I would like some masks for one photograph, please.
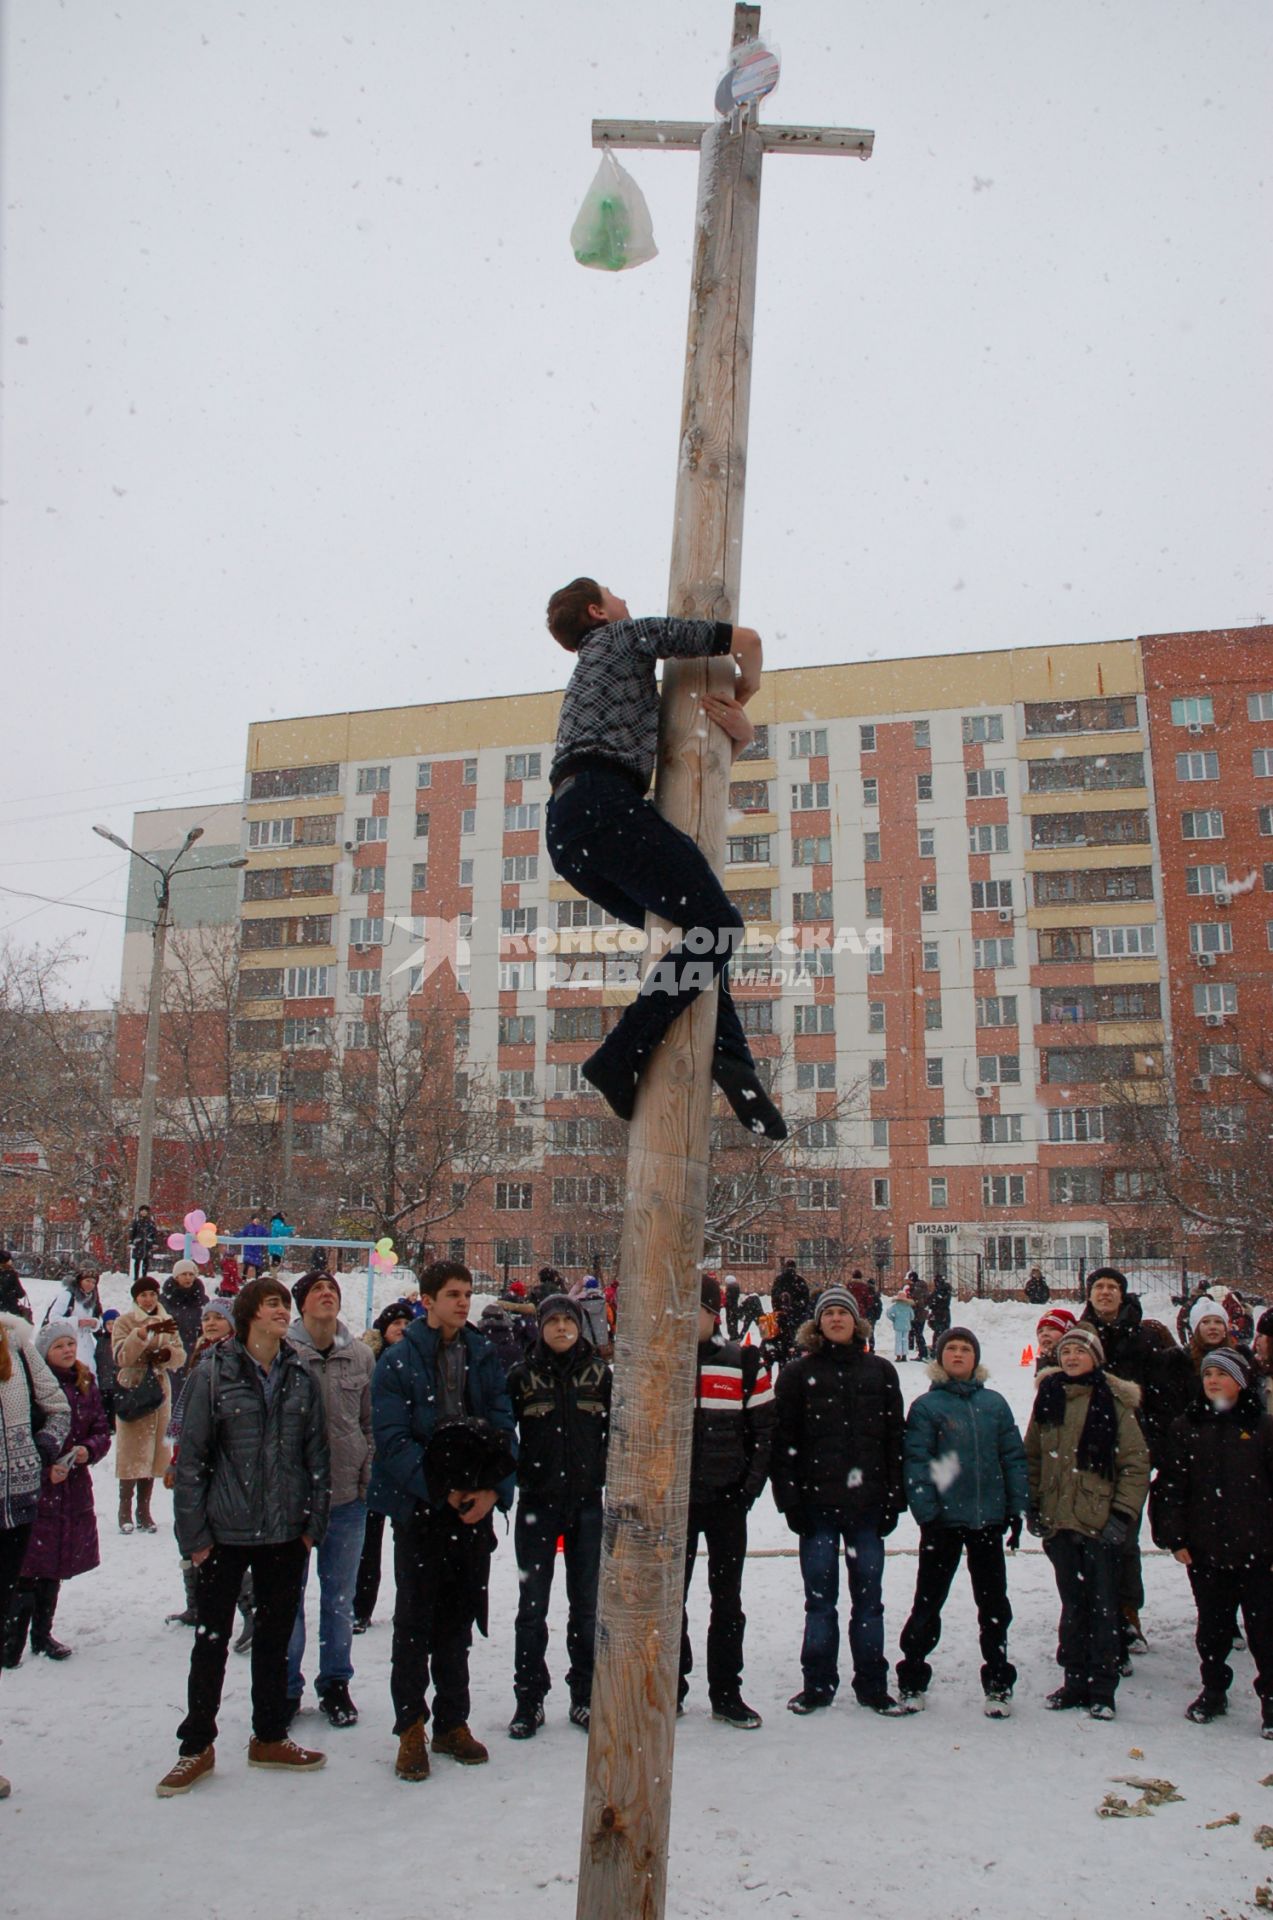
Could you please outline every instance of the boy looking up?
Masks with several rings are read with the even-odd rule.
[[[726,964],[742,932],[743,919],[696,843],[661,816],[647,797],[657,752],[659,699],[654,667],[657,659],[732,655],[738,671],[733,698],[704,697],[706,715],[728,734],[737,752],[755,733],[743,709],[758,689],[763,652],[757,632],[714,621],[632,617],[624,601],[589,577],[580,577],[550,596],[547,615],[549,631],[578,660],[562,702],[547,814],[547,849],[555,870],[590,900],[625,924],[643,928],[647,913],[655,913],[680,928],[685,938],[647,972],[640,993],[581,1071],[622,1119],[632,1118],[639,1076],[672,1022],[715,977],[719,985],[712,1077],[748,1129],[778,1140],[786,1137],[786,1125],[761,1083],[727,986]]]

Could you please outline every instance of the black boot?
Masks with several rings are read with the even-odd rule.
[[[183,1562],[182,1572],[186,1603],[183,1610],[165,1616],[166,1623],[194,1627],[197,1623],[197,1576],[195,1568],[191,1565]]]
[[[3,1650],[0,1656],[0,1665],[8,1669],[15,1669],[21,1664],[35,1603],[34,1593],[30,1588],[20,1587],[13,1594],[4,1627]]]
[[[137,1530],[147,1533],[156,1533],[158,1529],[152,1517],[150,1507],[153,1484],[153,1478],[146,1478],[137,1480]]]
[[[53,1637],[52,1626],[60,1592],[60,1580],[42,1579],[35,1583],[34,1607],[31,1625],[31,1649],[54,1661],[62,1661],[72,1656],[72,1649]]]

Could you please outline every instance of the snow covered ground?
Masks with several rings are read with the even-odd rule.
[[[846,1683],[832,1710],[802,1721],[783,1710],[798,1681],[803,1598],[791,1538],[766,1498],[755,1511],[744,1598],[749,1618],[745,1696],[766,1716],[763,1730],[747,1735],[711,1722],[699,1673],[678,1731],[668,1915],[878,1920],[1021,1920],[1022,1915],[1228,1920],[1250,1915],[1273,1863],[1252,1836],[1273,1814],[1273,1744],[1260,1742],[1249,1656],[1237,1653],[1230,1718],[1205,1729],[1184,1722],[1181,1711],[1197,1689],[1188,1580],[1171,1560],[1147,1555],[1145,1619],[1152,1649],[1122,1688],[1113,1725],[1043,1711],[1042,1698],[1053,1686],[1057,1602],[1049,1565],[1029,1540],[1009,1569],[1016,1619],[1010,1648],[1020,1672],[1014,1718],[998,1724],[982,1718],[973,1607],[963,1573],[952,1595],[925,1714],[887,1722],[855,1707]],[[49,1920],[80,1910],[126,1920],[165,1920],[192,1909],[211,1920],[389,1920],[474,1909],[486,1920],[573,1920],[586,1737],[567,1724],[564,1688],[549,1695],[547,1728],[530,1744],[508,1742],[516,1576],[510,1539],[502,1539],[492,1573],[492,1636],[473,1650],[474,1728],[493,1750],[489,1767],[465,1771],[441,1759],[427,1785],[396,1782],[387,1680],[393,1583],[387,1569],[375,1626],[354,1643],[361,1724],[341,1733],[307,1710],[295,1733],[330,1754],[324,1773],[301,1780],[247,1773],[248,1661],[230,1656],[215,1777],[187,1799],[158,1803],[152,1786],[171,1761],[183,1706],[189,1634],[162,1621],[182,1601],[168,1495],[158,1493],[159,1535],[122,1537],[114,1529],[111,1459],[96,1470],[103,1568],[64,1587],[57,1629],[77,1650],[62,1666],[32,1657],[0,1679],[0,1768],[14,1779],[12,1800],[0,1806],[0,1913]],[[1018,1363],[1037,1314],[1027,1306],[973,1303],[960,1313],[979,1333],[993,1378],[1025,1424],[1033,1373]],[[1135,1821],[1097,1819],[1095,1810],[1120,1773],[1168,1777],[1185,1797]],[[913,1585],[915,1529],[905,1520],[890,1541],[885,1595],[891,1660]],[[690,1606],[701,1662],[707,1582],[701,1566]],[[564,1595],[555,1595],[551,1666],[563,1674]],[[914,1361],[900,1370],[908,1400],[928,1384]],[[1207,1832],[1207,1824],[1234,1811],[1241,1824]],[[107,1303],[123,1304],[125,1284],[107,1283]],[[32,1285],[38,1316],[51,1289]],[[1146,1300],[1147,1311],[1168,1318],[1167,1302]]]

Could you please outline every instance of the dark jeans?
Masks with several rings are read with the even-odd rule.
[[[983,1691],[1005,1691],[1014,1686],[1018,1674],[1007,1658],[1007,1631],[1013,1617],[1008,1597],[1003,1534],[998,1526],[981,1529],[929,1526],[921,1527],[916,1588],[911,1612],[900,1636],[901,1659],[896,1668],[898,1687],[906,1693],[925,1693],[933,1673],[927,1657],[939,1643],[942,1626],[941,1614],[962,1555],[966,1552],[968,1569],[977,1608],[982,1661],[981,1678]]]
[[[374,1613],[381,1581],[385,1519],[384,1514],[368,1511],[366,1518],[363,1547],[355,1587],[353,1610],[355,1621],[369,1621]]]
[[[853,1687],[858,1699],[875,1699],[887,1691],[888,1668],[884,1650],[884,1620],[882,1590],[885,1554],[876,1516],[852,1517],[837,1509],[817,1509],[814,1531],[800,1535],[799,1556],[805,1594],[805,1627],[801,1657],[805,1689],[832,1697],[838,1688],[839,1621],[837,1611],[840,1545],[843,1541],[851,1606],[849,1640],[854,1672]]]
[[[728,1701],[740,1693],[746,1620],[740,1596],[747,1544],[747,1506],[740,1497],[719,1497],[709,1502],[689,1505],[685,1573],[686,1594],[691,1583],[700,1537],[707,1547],[710,1608],[707,1642],[708,1696],[714,1706]],[[683,1612],[679,1684],[679,1698],[685,1699],[693,1663],[687,1612]]]
[[[676,1017],[718,978],[716,1052],[750,1063],[752,1057],[728,988],[725,969],[743,928],[743,919],[693,839],[669,823],[623,775],[585,769],[547,803],[546,846],[555,871],[591,901],[627,925],[643,928],[647,912],[659,914],[688,936],[650,968],[640,990],[605,1043],[607,1053],[636,1069],[649,1057]]]
[[[33,1522],[14,1527],[0,1528],[0,1624],[6,1619],[20,1573]]]
[[[1273,1707],[1273,1570],[1266,1567],[1226,1568],[1195,1561],[1187,1568],[1198,1612],[1196,1638],[1203,1690],[1212,1693],[1226,1693],[1234,1677],[1226,1659],[1232,1647],[1238,1608],[1241,1604],[1248,1645],[1257,1667],[1253,1687],[1265,1708]]]
[[[1118,1597],[1120,1610],[1120,1645],[1124,1650],[1130,1643],[1134,1631],[1125,1616],[1129,1610],[1138,1616],[1145,1600],[1140,1542],[1141,1519],[1139,1515],[1120,1556]]]
[[[552,1685],[545,1657],[549,1640],[547,1616],[555,1569],[557,1538],[563,1537],[568,1610],[566,1641],[569,1664],[567,1683],[572,1705],[591,1703],[603,1505],[600,1493],[591,1497],[572,1517],[553,1511],[531,1494],[520,1493],[513,1531],[520,1586],[515,1629],[515,1691],[519,1702],[539,1706]]]
[[[1118,1683],[1121,1614],[1119,1597],[1120,1553],[1070,1529],[1054,1533],[1044,1544],[1052,1564],[1062,1605],[1058,1655],[1067,1688],[1097,1703],[1113,1703]]]
[[[400,1735],[417,1721],[430,1719],[426,1696],[431,1679],[434,1693],[433,1716],[436,1730],[445,1733],[468,1721],[470,1711],[469,1658],[476,1600],[463,1559],[454,1545],[454,1530],[463,1524],[449,1507],[441,1510],[419,1508],[410,1520],[393,1525],[396,1593],[391,1658],[390,1690],[395,1713],[394,1732]],[[494,1532],[489,1517],[478,1525]]]
[[[251,1648],[252,1721],[254,1737],[267,1742],[283,1740],[287,1732],[287,1649],[302,1589],[307,1553],[302,1539],[261,1547],[218,1545],[196,1571],[196,1627],[189,1672],[187,1715],[178,1730],[182,1755],[199,1754],[214,1741],[228,1652],[234,1629],[235,1611],[245,1573],[252,1574],[255,1599],[255,1628]]]

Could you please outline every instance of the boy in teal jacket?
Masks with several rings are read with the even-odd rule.
[[[977,1337],[967,1328],[953,1327],[939,1335],[929,1371],[933,1385],[910,1407],[904,1439],[904,1469],[908,1504],[921,1529],[917,1582],[911,1612],[899,1638],[902,1656],[896,1668],[899,1693],[912,1708],[923,1706],[931,1674],[928,1657],[940,1640],[942,1609],[965,1551],[978,1614],[986,1716],[1007,1718],[1017,1672],[1007,1658],[1007,1634],[1012,1616],[1007,1593],[1004,1535],[1011,1521],[1028,1507],[1028,1485],[1024,1443],[1005,1398],[986,1386]]]

